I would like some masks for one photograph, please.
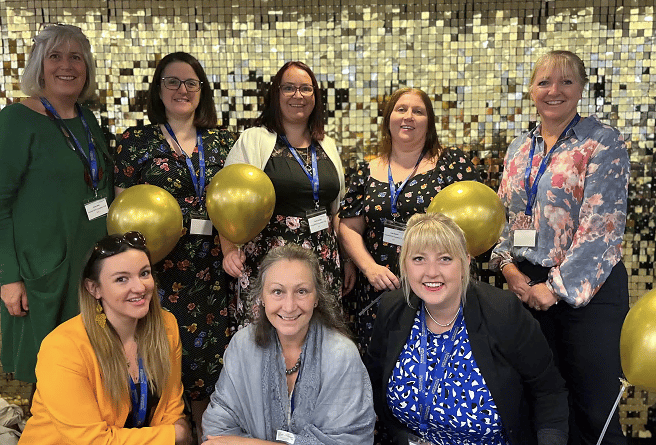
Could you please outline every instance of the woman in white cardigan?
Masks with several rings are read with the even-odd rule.
[[[285,64],[274,77],[265,98],[263,111],[255,122],[255,127],[245,131],[229,153],[225,165],[247,163],[262,169],[272,181],[276,194],[276,204],[273,216],[262,232],[240,249],[226,239],[220,239],[224,255],[223,267],[228,274],[239,279],[240,297],[234,299],[231,308],[236,317],[236,327],[241,328],[257,318],[257,302],[249,299],[251,277],[256,276],[260,261],[271,248],[292,242],[313,250],[319,257],[323,275],[332,294],[341,299],[341,266],[335,231],[340,200],[345,190],[343,168],[334,140],[324,135],[323,106],[319,86],[311,69],[302,62],[292,61]]]

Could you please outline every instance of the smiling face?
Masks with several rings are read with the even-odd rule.
[[[87,78],[87,69],[80,44],[74,40],[70,40],[61,44],[45,55],[43,62],[43,88],[42,93],[47,98],[68,99],[77,100],[84,88]]]
[[[318,300],[316,287],[313,275],[309,266],[304,261],[282,259],[274,263],[267,269],[261,297],[266,316],[271,324],[276,329],[280,342],[293,342],[301,345],[309,328],[309,324]]]
[[[122,326],[126,324],[134,323],[145,316],[148,312],[155,285],[151,270],[150,262],[145,252],[137,249],[129,249],[121,253],[103,259],[101,264],[98,282],[87,279],[85,285],[90,294],[95,298],[100,301],[109,322],[114,326]]]
[[[549,123],[557,124],[566,123],[572,120],[577,111],[578,103],[582,96],[583,86],[580,79],[572,70],[565,67],[562,68],[552,63],[546,63],[536,70],[534,80],[530,87],[531,97],[536,105],[537,111],[543,121]]]
[[[402,95],[396,103],[390,115],[390,131],[393,149],[402,149],[406,147],[413,150],[424,148],[426,139],[428,124],[428,120],[426,107],[421,97],[417,94],[413,92],[409,92]]]
[[[408,254],[404,263],[406,276],[411,289],[429,308],[434,315],[443,310],[450,314],[460,305],[463,289],[463,270],[468,270],[470,260],[468,256],[465,268],[460,260],[449,253],[444,253],[428,249],[416,251]]]
[[[182,83],[177,90],[172,90],[165,88],[161,79],[160,96],[165,108],[167,118],[176,118],[187,119],[194,115],[199,104],[201,91],[193,92],[187,91],[186,86]],[[175,61],[167,65],[162,72],[161,77],[175,77],[183,81],[192,79],[200,81],[192,66],[187,63],[179,61]]]
[[[315,98],[314,94],[310,96],[304,96],[297,90],[293,96],[287,97],[283,95],[281,91],[278,91],[279,103],[281,111],[283,126],[289,124],[295,125],[300,124],[307,125],[310,116],[315,106]],[[292,85],[296,87],[303,85],[308,85],[312,86],[312,80],[309,74],[301,68],[294,66],[290,66],[283,74],[281,80],[281,85]]]

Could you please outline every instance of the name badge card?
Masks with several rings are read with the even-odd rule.
[[[190,234],[195,235],[212,235],[212,230],[213,226],[211,220],[205,219],[198,219],[192,218],[190,226]]]
[[[276,441],[282,442],[286,443],[290,445],[293,445],[295,441],[295,435],[292,433],[282,430],[277,430],[276,433]]]
[[[317,210],[312,211],[308,211],[306,215],[309,224],[310,232],[313,233],[323,230],[328,229],[329,221],[326,209],[322,207]]]
[[[386,221],[384,225],[383,242],[385,242],[396,245],[401,246],[403,245],[403,239],[406,228],[406,225],[404,224],[392,221]]]
[[[515,247],[535,247],[536,243],[536,239],[537,233],[535,229],[516,229],[514,232],[513,242]]]
[[[108,207],[106,198],[104,197],[89,202],[84,204],[87,216],[90,221],[106,215],[107,215],[108,211]]]

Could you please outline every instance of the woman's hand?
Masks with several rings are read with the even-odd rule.
[[[552,305],[557,304],[558,300],[557,296],[553,293],[545,283],[540,283],[528,288],[529,290],[527,296],[527,304],[534,309],[544,311],[548,310]]]
[[[351,259],[348,261],[344,262],[344,276],[342,292],[343,297],[351,292],[355,285],[357,274],[357,268]]]
[[[243,271],[243,264],[246,258],[244,252],[240,249],[235,249],[228,252],[224,253],[223,264],[222,262],[224,271],[233,277],[237,278],[240,277]]]
[[[515,264],[511,263],[503,267],[502,272],[508,284],[509,290],[517,295],[517,296],[522,302],[527,303],[528,293],[531,287],[528,284],[530,279],[519,270]]]
[[[399,289],[400,285],[399,279],[386,267],[374,263],[372,266],[363,271],[372,286],[379,291]]]
[[[6,307],[10,315],[15,316],[19,316],[21,317],[26,315],[29,309],[27,296],[24,282],[18,281],[19,282],[10,283],[0,286],[0,296]]]
[[[177,421],[173,425],[175,429],[175,445],[191,445],[191,433],[188,422],[182,418]]]

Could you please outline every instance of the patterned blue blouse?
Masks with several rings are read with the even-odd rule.
[[[495,404],[473,356],[466,327],[460,315],[459,320],[451,330],[441,334],[435,334],[427,330],[427,369],[424,377],[426,392],[428,394],[435,378],[433,371],[438,365],[451,341],[453,329],[457,329],[453,345],[453,353],[447,362],[442,380],[438,385],[435,394],[429,397],[430,407],[427,436],[423,437],[436,445],[456,443],[466,445],[509,445]],[[420,308],[417,313],[407,341],[401,353],[389,380],[386,397],[388,405],[395,417],[420,436],[419,394],[420,353],[423,313]]]

